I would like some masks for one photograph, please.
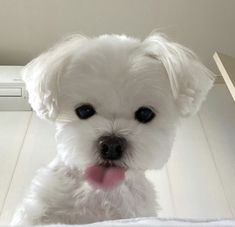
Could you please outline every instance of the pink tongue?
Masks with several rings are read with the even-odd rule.
[[[109,189],[116,186],[121,183],[124,179],[125,175],[125,170],[119,167],[105,167],[97,165],[93,165],[95,166],[88,167],[85,171],[84,176],[87,181],[93,186],[105,189]]]

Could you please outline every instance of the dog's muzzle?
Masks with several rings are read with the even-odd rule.
[[[107,136],[101,136],[98,140],[98,151],[103,159],[107,161],[117,160],[121,159],[122,156],[126,149],[127,145],[127,140],[124,138],[119,136],[113,135],[109,135]]]

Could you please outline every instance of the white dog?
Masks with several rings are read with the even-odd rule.
[[[29,101],[38,116],[55,122],[56,126],[57,156],[47,167],[40,170],[34,179],[27,195],[14,217],[12,224],[36,224],[59,223],[76,224],[94,222],[103,220],[147,216],[156,216],[156,207],[153,188],[145,177],[145,170],[150,169],[159,169],[167,162],[174,140],[177,122],[180,116],[188,116],[196,113],[209,90],[213,86],[214,76],[197,58],[190,50],[176,43],[170,41],[160,34],[153,34],[142,41],[122,35],[104,35],[94,38],[89,38],[76,35],[69,38],[35,59],[26,66],[23,72],[23,76],[29,95]]]

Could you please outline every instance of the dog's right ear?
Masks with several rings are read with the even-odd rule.
[[[66,69],[73,53],[79,48],[87,38],[80,35],[75,35],[67,38],[33,60],[24,67],[22,73],[22,78],[26,85],[26,88],[29,94],[29,102],[34,110],[40,118],[44,119],[55,120],[58,114],[59,107],[58,104],[58,93],[60,85],[60,79],[66,71]]]

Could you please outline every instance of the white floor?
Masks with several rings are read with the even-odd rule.
[[[161,210],[158,216],[165,217],[194,218],[228,218],[235,217],[235,105],[225,85],[216,85],[211,92],[208,99],[197,116],[189,119],[183,119],[179,129],[172,155],[170,160],[166,167],[160,171],[149,171],[148,176],[154,183],[158,192],[158,199],[161,205]],[[48,122],[40,120],[31,112],[0,112],[0,224],[7,224],[11,218],[16,206],[20,201],[25,190],[28,186],[37,169],[41,166],[47,164],[52,158],[55,152],[54,131],[54,125]]]

